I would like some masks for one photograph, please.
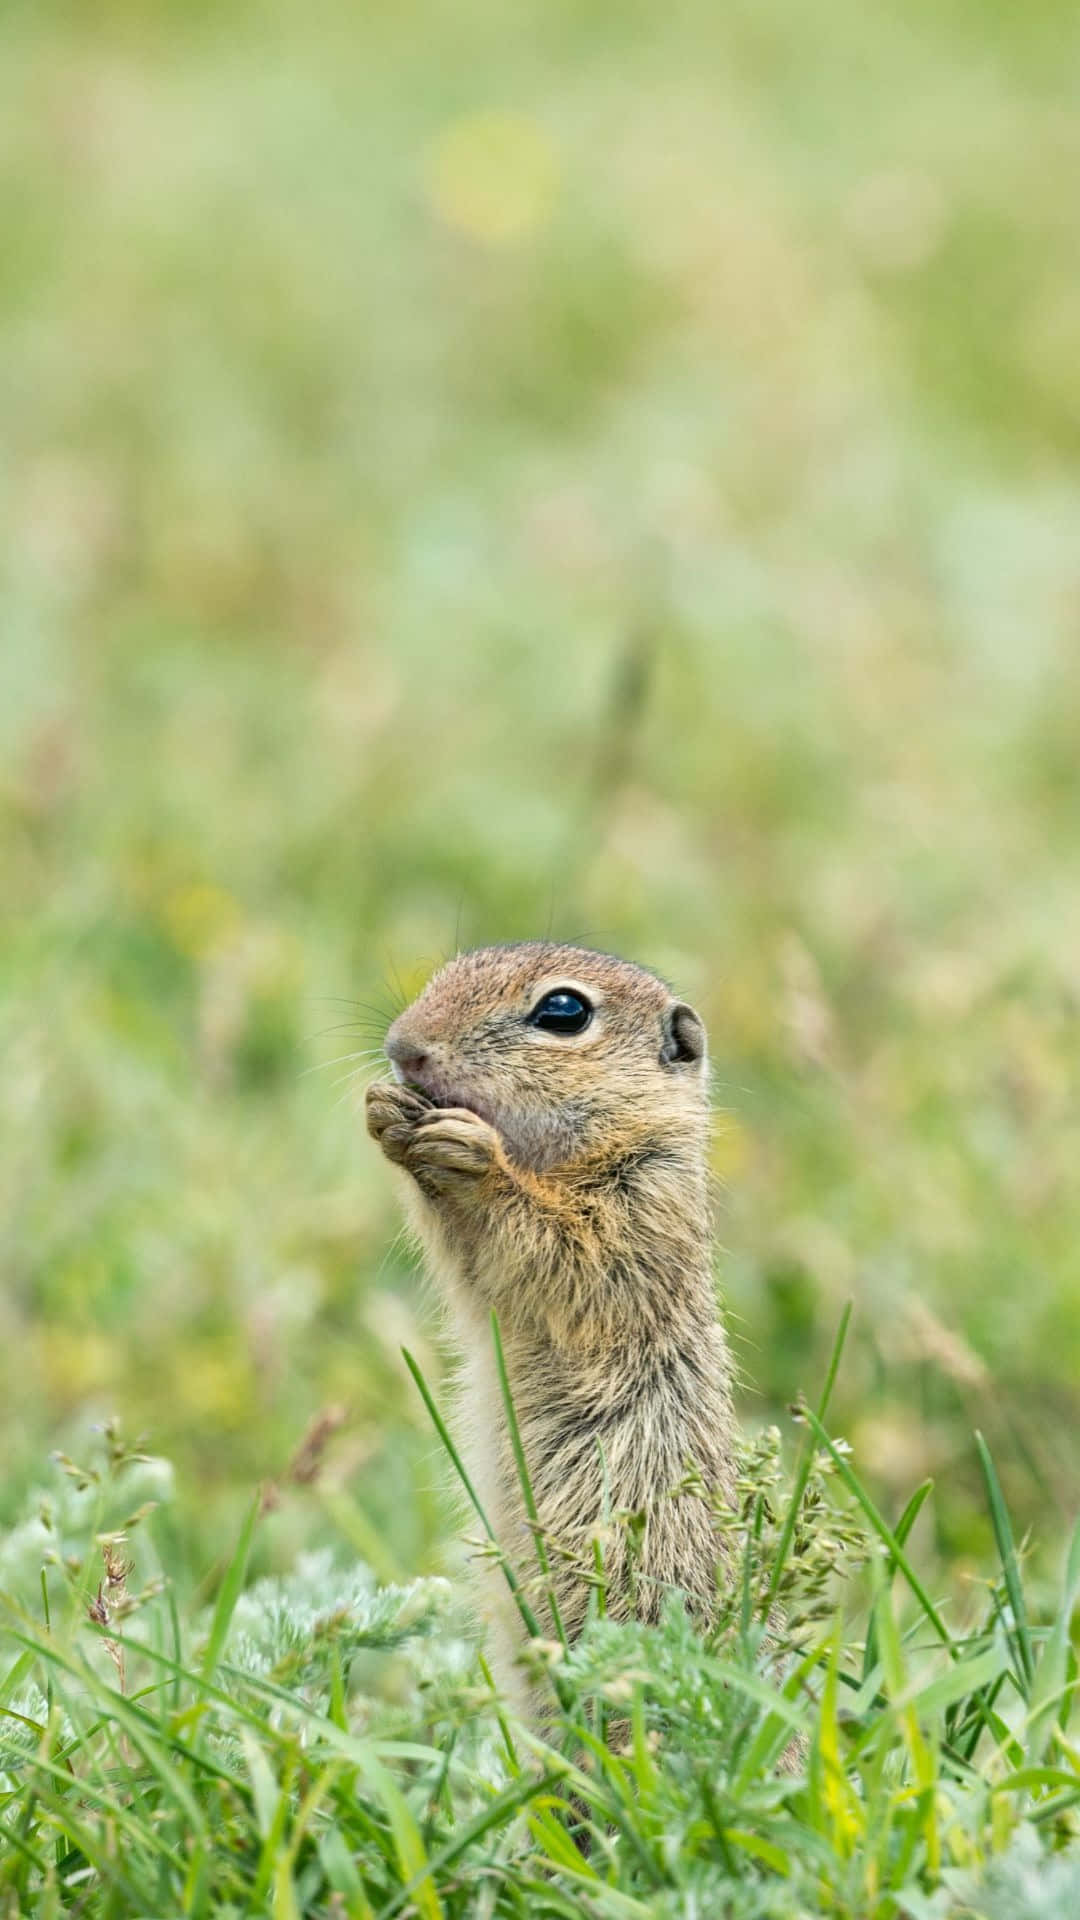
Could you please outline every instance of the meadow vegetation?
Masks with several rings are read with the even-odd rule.
[[[796,1912],[958,1914],[992,1854],[986,1914],[1073,1913],[1067,1731],[1068,1544],[1080,1505],[1080,484],[1076,18],[1063,4],[735,5],[364,8],[284,0],[12,0],[0,29],[0,526],[0,1568],[15,1611],[0,1689],[41,1758],[0,1792],[2,1898],[45,1913],[474,1911],[458,1837],[499,1852],[487,1912],[532,1911],[528,1876],[599,1914],[740,1912]],[[568,1734],[529,1759],[559,1799],[614,1671],[644,1674],[626,1773],[596,1755],[596,1850],[578,1865],[487,1711],[457,1593],[456,1520],[430,1419],[400,1356],[410,1347],[441,1400],[441,1353],[385,1172],[356,1115],[387,1014],[454,945],[550,931],[618,950],[669,975],[705,1015],[714,1057],[721,1286],[742,1374],[750,1451],[780,1427],[782,1517],[801,1436],[789,1407],[819,1390],[844,1302],[856,1307],[828,1416],[887,1532],[930,1476],[910,1541],[921,1600],[837,1468],[829,1487],[878,1543],[848,1597],[857,1671],[819,1622],[802,1801],[769,1775],[779,1678],[747,1629],[723,1655],[757,1680],[716,1697],[674,1617],[648,1650],[607,1622],[569,1663]],[[96,1541],[147,1507],[130,1537],[139,1593],[124,1684],[84,1610],[109,1577]],[[247,1604],[273,1615],[256,1669],[295,1702],[269,1715],[235,1642]],[[738,1760],[743,1814],[701,1798]],[[679,1882],[660,1836],[716,1879]],[[851,1866],[825,1898],[825,1854]]]
[[[931,1489],[924,1482],[891,1528],[823,1423],[843,1331],[818,1411],[800,1410],[808,1431],[793,1478],[781,1471],[775,1429],[743,1447],[734,1505],[716,1509],[727,1540],[723,1602],[707,1635],[693,1625],[677,1595],[650,1627],[607,1618],[601,1536],[588,1625],[573,1647],[561,1636],[542,1539],[532,1568],[502,1561],[523,1615],[534,1682],[551,1703],[542,1731],[520,1725],[501,1701],[445,1580],[376,1587],[369,1568],[304,1553],[290,1572],[244,1586],[261,1503],[252,1504],[211,1607],[182,1622],[167,1562],[136,1588],[128,1548],[152,1513],[166,1467],[108,1431],[96,1463],[59,1462],[68,1483],[1,1545],[2,1625],[14,1660],[0,1683],[0,1901],[9,1916],[272,1915],[274,1920],[537,1915],[622,1920],[725,1914],[732,1920],[895,1920],[1068,1920],[1080,1891],[1078,1681],[1069,1623],[1080,1592],[1080,1524],[1075,1531],[1051,1619],[1033,1621],[1002,1488],[984,1441],[978,1441],[998,1560],[976,1614],[949,1622],[908,1556],[908,1537]],[[40,1564],[40,1609],[18,1599],[19,1575]],[[426,1381],[410,1364],[451,1457],[457,1455]],[[464,1474],[488,1550],[503,1557]]]

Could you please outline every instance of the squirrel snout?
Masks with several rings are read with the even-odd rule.
[[[429,1061],[429,1054],[418,1037],[401,1028],[395,1023],[388,1033],[385,1045],[385,1051],[397,1078],[407,1081],[416,1080],[421,1076]]]

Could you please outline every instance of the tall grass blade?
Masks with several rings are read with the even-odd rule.
[[[769,1586],[766,1611],[771,1607],[777,1596],[792,1543],[813,1462],[814,1447],[808,1441],[804,1444],[796,1473],[795,1483],[781,1532]],[[818,1419],[823,1422],[826,1417],[853,1311],[853,1303],[849,1300],[844,1304],[833,1345],[823,1390],[818,1405]]]
[[[1029,1697],[1035,1666],[1022,1583],[1009,1514],[989,1450],[981,1433],[976,1431],[975,1440],[989,1499],[991,1519],[999,1554],[1012,1620],[1008,1635],[1014,1651],[1018,1682],[1025,1697]]]
[[[810,1424],[819,1442],[828,1452],[845,1484],[858,1502],[874,1530],[888,1549],[893,1563],[902,1574],[937,1635],[954,1660],[959,1657],[954,1641],[937,1608],[927,1593],[896,1534],[887,1524],[849,1464],[836,1447],[816,1414],[807,1406],[802,1415]]]
[[[497,1315],[493,1309],[490,1319],[492,1338],[501,1393],[522,1496],[533,1537],[538,1564],[546,1585],[545,1590],[556,1634],[565,1649],[569,1646],[551,1575],[551,1569],[522,1441],[507,1370]]]
[[[900,1545],[904,1546],[925,1501],[933,1489],[933,1479],[927,1479],[916,1490],[907,1503],[895,1528],[895,1536]],[[871,1614],[866,1637],[862,1673],[862,1678],[865,1683],[876,1662],[877,1636],[876,1617]],[[890,1553],[886,1571],[891,1571],[895,1565]]]
[[[902,1644],[892,1605],[892,1574],[887,1576],[879,1563],[873,1563],[874,1583],[876,1591],[875,1608],[887,1694],[902,1729],[919,1798],[909,1810],[908,1839],[914,1841],[917,1825],[923,1815],[921,1835],[931,1869],[936,1872],[940,1854],[940,1837],[934,1801],[936,1774],[936,1752],[922,1731],[911,1688],[906,1685]]]
[[[402,1347],[402,1354],[439,1436],[488,1539],[497,1551],[500,1566],[512,1593],[527,1631],[534,1638],[540,1637],[539,1623],[523,1593],[515,1572],[498,1539],[469,1474],[419,1366],[410,1352]]]
[[[1073,1533],[1067,1557],[1062,1598],[1040,1657],[1030,1692],[1027,1741],[1029,1762],[1037,1766],[1044,1759],[1057,1719],[1064,1714],[1075,1685],[1070,1686],[1068,1679],[1071,1622],[1080,1594],[1080,1521]]]
[[[250,1506],[219,1591],[212,1618],[209,1637],[203,1658],[201,1671],[204,1681],[212,1678],[224,1647],[232,1617],[243,1586],[253,1537],[261,1506],[261,1499],[257,1496]]]

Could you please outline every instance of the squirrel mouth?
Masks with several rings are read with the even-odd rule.
[[[447,1088],[438,1082],[409,1078],[403,1082],[410,1090],[420,1096],[434,1110],[462,1109],[472,1113],[493,1125],[490,1112],[484,1105],[467,1095],[464,1091]]]

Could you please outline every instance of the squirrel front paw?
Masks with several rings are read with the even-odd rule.
[[[365,1101],[367,1130],[389,1160],[396,1164],[404,1164],[406,1152],[419,1121],[434,1110],[429,1102],[409,1088],[390,1081],[377,1081],[368,1087]]]
[[[488,1174],[505,1161],[501,1140],[495,1129],[469,1109],[428,1109],[417,1122],[403,1156],[403,1164],[428,1194],[443,1194],[462,1191],[463,1186]]]
[[[408,1088],[390,1081],[377,1081],[366,1092],[366,1126],[388,1159],[411,1173],[423,1190],[431,1195],[458,1191],[505,1161],[501,1140],[494,1128],[470,1110],[462,1108],[438,1108]]]

